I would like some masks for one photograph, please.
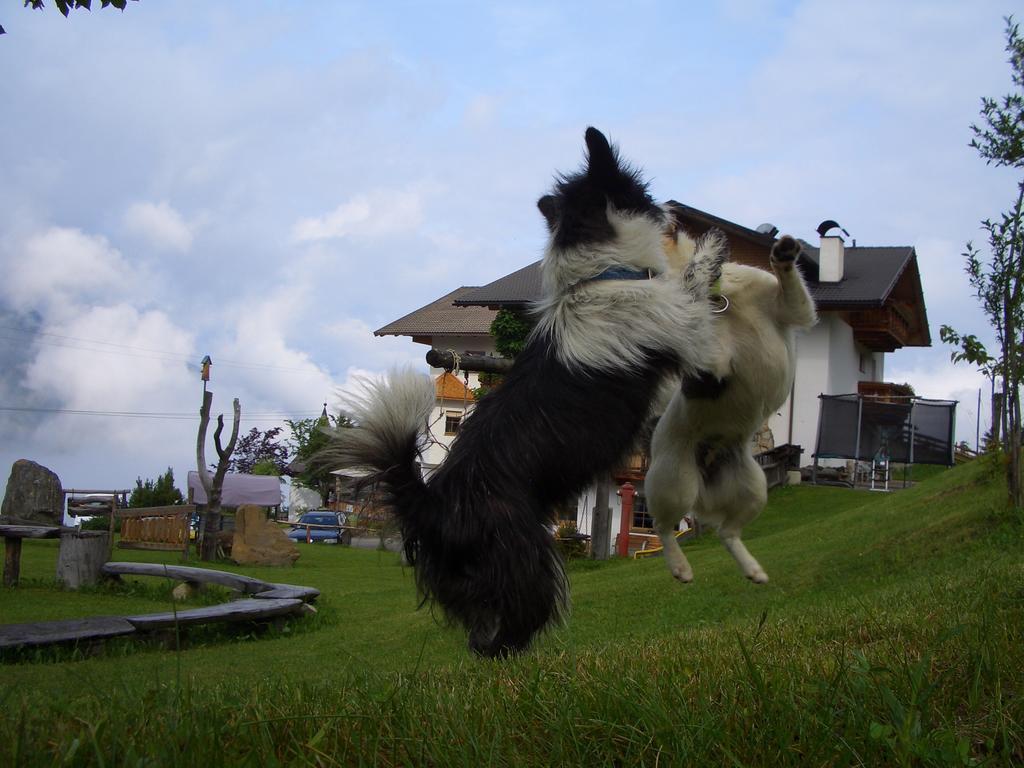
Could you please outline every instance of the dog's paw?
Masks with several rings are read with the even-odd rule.
[[[712,292],[712,287],[721,277],[723,265],[726,259],[726,252],[721,249],[711,249],[704,253],[698,252],[684,273],[684,284],[687,291],[697,299],[707,298]]]
[[[750,573],[746,574],[747,578],[753,583],[758,584],[766,584],[769,580],[768,575],[761,569],[759,568]]]
[[[781,264],[788,264],[793,262],[801,252],[801,247],[798,241],[794,238],[788,235],[782,235],[773,245],[771,251],[771,259],[775,262]]]
[[[670,574],[679,582],[688,584],[692,582],[694,578],[692,568],[687,565],[683,566],[670,567]]]

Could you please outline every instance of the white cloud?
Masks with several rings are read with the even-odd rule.
[[[414,231],[423,223],[424,217],[422,192],[412,189],[392,190],[379,189],[368,193],[356,195],[324,216],[299,219],[293,229],[293,239],[299,242],[313,241],[354,236],[363,237],[382,237]]]
[[[26,383],[36,391],[57,398],[65,407],[75,409],[164,411],[177,405],[177,396],[190,378],[184,362],[193,352],[193,337],[160,310],[141,311],[124,303],[112,306],[84,308],[73,318],[46,326],[47,337],[66,342],[59,345],[42,345],[27,372]],[[85,340],[117,340],[102,344],[91,343]]]
[[[957,441],[965,440],[973,447],[980,422],[980,433],[984,434],[991,423],[990,382],[972,366],[961,364],[953,364],[946,355],[942,358],[918,362],[911,367],[900,367],[898,357],[886,365],[886,380],[894,382],[911,384],[919,397],[941,400],[957,400],[955,433]],[[979,420],[978,399],[979,389],[981,393],[981,407]]]
[[[50,308],[59,313],[75,302],[99,299],[104,296],[119,297],[136,286],[133,271],[120,252],[101,236],[87,234],[78,229],[63,227],[51,227],[27,238],[20,247],[0,256],[6,275],[0,289],[11,306],[22,311]]]
[[[180,214],[164,200],[158,203],[146,202],[137,202],[129,206],[124,215],[124,226],[130,232],[145,239],[157,248],[184,252],[190,249],[193,239],[193,232]]]
[[[424,345],[416,344],[406,337],[396,337],[392,336],[374,337],[372,328],[362,320],[355,318],[345,318],[329,325],[324,329],[327,336],[338,341],[338,356],[348,360],[353,360],[356,366],[363,369],[384,370],[405,366],[425,366],[424,356],[427,349]]]
[[[464,119],[467,125],[476,129],[488,128],[493,125],[498,114],[499,108],[499,100],[492,95],[478,95],[469,102],[464,113]]]

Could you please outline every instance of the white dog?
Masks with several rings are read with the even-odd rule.
[[[795,263],[801,247],[793,237],[783,236],[772,245],[771,272],[730,262],[724,266],[719,289],[728,305],[712,321],[721,351],[706,375],[685,377],[659,421],[652,438],[651,464],[645,483],[648,505],[664,547],[665,559],[672,575],[681,582],[691,582],[694,574],[675,537],[675,527],[685,515],[715,527],[724,546],[736,560],[745,577],[756,583],[766,583],[769,577],[740,540],[743,528],[760,514],[768,498],[765,474],[752,457],[752,438],[764,421],[784,403],[794,381],[794,329],[811,327],[817,320],[814,305]],[[680,231],[667,243],[666,252],[676,268],[684,268],[694,243]]]

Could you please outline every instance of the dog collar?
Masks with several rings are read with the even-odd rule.
[[[570,286],[569,292],[573,294],[582,287],[590,283],[598,281],[617,280],[644,280],[653,279],[656,274],[652,269],[638,270],[632,269],[625,267],[611,267],[592,277],[580,281]]]
[[[652,269],[638,270],[631,269],[624,267],[611,267],[584,282],[608,280],[642,280],[651,279],[655,276]]]

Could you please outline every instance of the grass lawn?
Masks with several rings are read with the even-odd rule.
[[[462,633],[438,625],[428,608],[418,610],[412,576],[390,553],[307,545],[292,570],[219,566],[268,580],[315,586],[323,592],[317,616],[293,622],[282,632],[189,634],[178,651],[120,641],[85,659],[43,653],[0,666],[0,765],[683,765],[1013,765],[1024,760],[1024,573],[1022,523],[1004,511],[998,481],[977,462],[924,478],[912,489],[889,494],[809,486],[779,489],[744,539],[772,578],[766,587],[750,585],[712,535],[685,545],[697,580],[686,587],[671,580],[662,560],[570,563],[574,614],[521,658],[498,663],[469,657]],[[9,622],[168,610],[170,586],[140,585],[67,594],[53,586],[56,542],[25,541],[21,587],[0,590],[0,621]],[[176,563],[176,555],[115,550],[115,558]]]

